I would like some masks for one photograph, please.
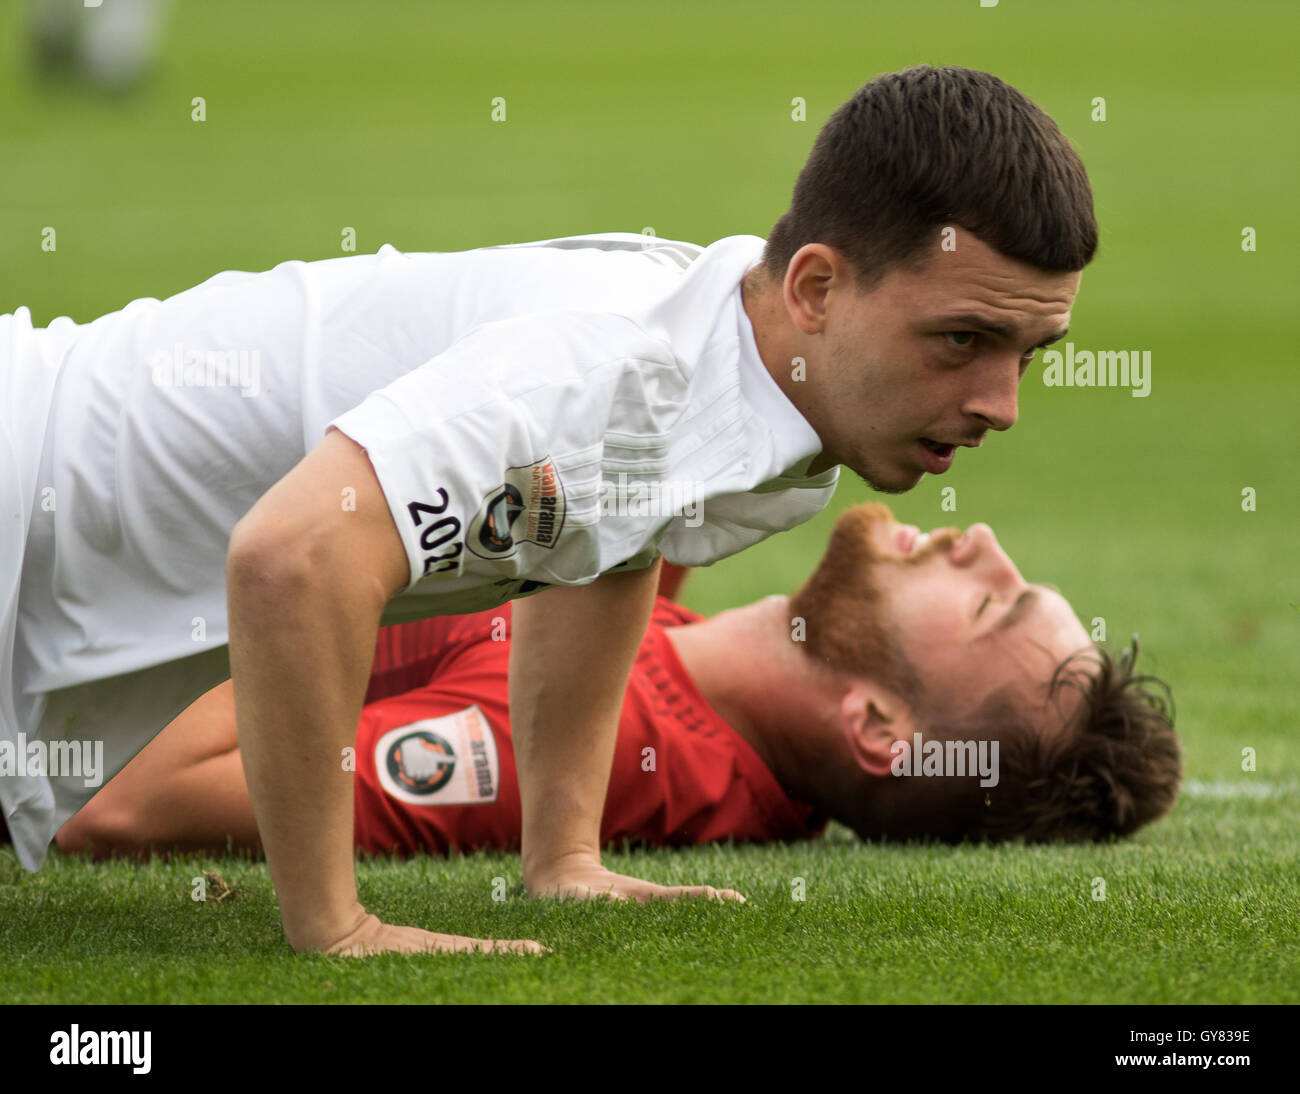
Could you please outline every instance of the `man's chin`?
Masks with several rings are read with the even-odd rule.
[[[853,472],[874,492],[890,495],[903,494],[916,487],[924,476],[924,471],[898,471],[891,474],[884,473],[878,468],[863,465],[852,467]]]

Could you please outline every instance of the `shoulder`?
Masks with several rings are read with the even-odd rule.
[[[534,357],[552,356],[570,359],[578,363],[597,364],[606,361],[632,359],[675,365],[677,361],[672,346],[663,339],[652,336],[631,316],[614,312],[577,309],[549,309],[484,323],[470,331],[447,350],[447,354],[513,353],[524,348]]]
[[[656,421],[665,414],[675,417],[689,402],[690,376],[670,344],[647,333],[631,318],[616,313],[568,309],[541,312],[490,322],[474,329],[420,370],[441,388],[451,384],[456,390],[447,394],[447,406],[508,403],[527,410],[527,417],[563,415],[571,418],[591,414],[609,424],[625,419],[638,421],[653,408]],[[582,424],[596,428],[596,417]]]

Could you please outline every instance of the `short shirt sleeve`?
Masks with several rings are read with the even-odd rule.
[[[410,570],[407,593],[439,595],[436,613],[478,610],[550,584],[581,584],[632,555],[631,551],[614,560],[601,554],[599,499],[604,436],[617,415],[628,374],[673,367],[672,356],[624,317],[584,312],[541,313],[484,325],[435,358],[368,396],[361,404],[328,423],[365,448],[405,548]]]

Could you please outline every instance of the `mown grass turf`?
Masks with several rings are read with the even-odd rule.
[[[230,859],[97,867],[59,859],[34,879],[8,863],[0,893],[8,910],[0,960],[7,1001],[38,1002],[443,1002],[706,1002],[1300,1002],[1300,903],[1295,894],[1296,854],[1259,853],[1260,841],[1292,841],[1295,813],[1274,803],[1261,810],[1233,804],[1186,809],[1165,825],[1164,837],[1090,849],[863,847],[841,828],[815,844],[612,854],[614,866],[669,884],[706,877],[746,893],[746,905],[707,902],[648,905],[532,901],[524,898],[514,857],[489,855],[367,864],[361,871],[361,892],[369,907],[399,922],[427,922],[457,932],[538,938],[554,950],[543,957],[462,956],[386,957],[364,961],[291,955],[282,939],[264,866]],[[193,902],[193,879],[214,868],[237,892],[223,901]],[[492,899],[497,877],[506,878],[503,902]],[[1097,877],[1105,880],[1105,900],[1095,900]]]
[[[135,96],[112,102],[24,79],[19,34],[5,34],[0,89],[0,313],[29,304],[38,323],[64,313],[84,321],[142,295],[166,296],[220,271],[337,255],[342,228],[356,227],[359,248],[450,249],[598,230],[643,230],[704,242],[739,231],[763,235],[780,212],[821,120],[871,75],[922,61],[994,70],[1044,105],[1082,150],[1096,193],[1103,248],[1084,275],[1069,338],[1077,347],[1151,350],[1152,393],[1047,388],[1031,366],[1016,428],[890,504],[922,527],[989,521],[1027,578],[1057,583],[1089,627],[1102,620],[1112,644],[1140,632],[1143,664],[1173,685],[1189,785],[1172,815],[1125,844],[1082,848],[861,848],[841,829],[815,845],[611,855],[614,867],[654,878],[736,886],[751,898],[745,907],[560,905],[523,900],[515,857],[362,864],[362,897],[385,917],[461,933],[538,938],[555,949],[547,958],[387,958],[361,963],[291,956],[282,939],[265,865],[213,858],[147,866],[91,866],[57,856],[35,877],[0,852],[0,1001],[845,1001],[1295,1002],[1300,991],[1300,745],[1295,734],[1298,631],[1295,320],[1297,143],[1294,17],[1287,3],[997,6],[962,3],[655,5],[654,14],[573,4],[361,7],[344,0],[302,5],[233,0],[176,8],[163,70]],[[691,578],[686,602],[706,613],[795,586],[818,556],[836,514],[869,494],[846,476],[833,507],[815,520]],[[213,869],[244,891],[220,903],[190,901],[191,877]],[[17,29],[20,6],[0,2],[0,26]],[[507,98],[507,123],[488,121],[494,95]],[[190,121],[192,97],[206,97],[208,121]],[[807,99],[808,122],[790,120],[792,97]],[[43,227],[57,228],[58,251],[40,250]],[[1240,250],[1243,227],[1258,230],[1258,251]],[[492,901],[492,878],[507,879],[507,900]],[[1091,121],[1094,97],[1106,98],[1107,120]],[[806,901],[791,900],[793,878],[806,879]]]

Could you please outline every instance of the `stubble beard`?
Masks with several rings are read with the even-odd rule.
[[[830,372],[836,379],[835,388],[824,402],[827,419],[832,420],[839,407],[853,404],[862,398],[862,391],[869,392],[872,386],[871,378],[874,369],[869,370],[862,376],[860,385],[842,385],[839,380],[852,374],[854,355],[842,344],[836,344],[831,353]],[[847,467],[873,492],[891,496],[901,495],[913,489],[920,483],[921,475],[905,485],[886,480],[876,461],[853,445],[845,445],[835,456],[836,462]]]

